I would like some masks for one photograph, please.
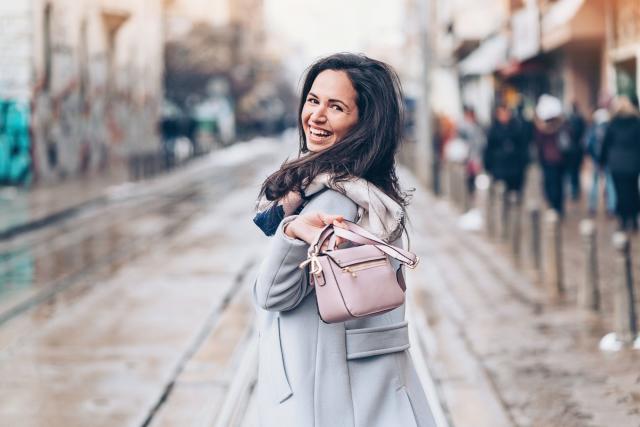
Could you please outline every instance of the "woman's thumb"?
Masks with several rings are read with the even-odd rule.
[[[321,218],[324,223],[327,224],[331,224],[335,221],[342,221],[343,219],[344,218],[340,215],[337,215],[321,214]]]

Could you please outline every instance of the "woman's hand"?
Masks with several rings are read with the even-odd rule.
[[[299,215],[285,227],[285,234],[290,237],[302,240],[309,244],[312,244],[325,225],[332,224],[338,227],[347,228],[342,215],[331,215],[318,212],[310,212]],[[336,245],[340,245],[344,240],[338,237],[336,241]]]

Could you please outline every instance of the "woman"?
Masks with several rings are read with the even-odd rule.
[[[608,168],[612,175],[616,196],[616,213],[619,219],[619,228],[623,230],[638,231],[638,214],[640,210],[640,197],[638,183],[640,172],[640,114],[628,97],[622,96],[617,99],[612,120],[607,128],[602,146],[600,162],[603,168]]]
[[[409,345],[403,306],[384,314],[336,324],[323,324],[317,312],[315,293],[308,283],[308,269],[301,270],[298,265],[307,258],[308,246],[325,224],[341,225],[344,219],[356,221],[384,240],[400,246],[405,217],[406,195],[400,191],[395,171],[394,156],[401,137],[401,91],[397,75],[385,64],[360,55],[336,54],[318,61],[309,68],[303,86],[299,109],[300,157],[285,163],[263,183],[260,195],[273,202],[255,220],[267,234],[275,233],[266,257],[259,270],[253,292],[258,311],[260,337],[258,391],[260,418],[263,426],[367,427],[386,426],[435,426],[407,349]]]

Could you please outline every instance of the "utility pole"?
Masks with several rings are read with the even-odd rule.
[[[421,75],[420,94],[417,111],[417,140],[415,150],[415,169],[418,179],[436,194],[439,186],[436,170],[436,160],[432,138],[433,134],[433,126],[431,102],[431,71],[433,64],[432,34],[433,16],[434,7],[431,0],[418,0],[418,11],[417,15],[422,71]]]

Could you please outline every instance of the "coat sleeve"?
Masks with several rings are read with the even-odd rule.
[[[308,244],[301,240],[291,238],[284,234],[283,227],[297,216],[289,216],[283,220],[272,239],[267,255],[260,266],[253,290],[254,301],[261,308],[271,311],[286,311],[296,308],[312,290],[308,282],[308,269],[299,269],[299,264],[307,258]],[[357,207],[355,203],[345,196],[335,190],[327,190],[312,199],[300,213],[313,212],[319,212],[336,215],[341,215],[348,220],[355,220],[357,213]]]

